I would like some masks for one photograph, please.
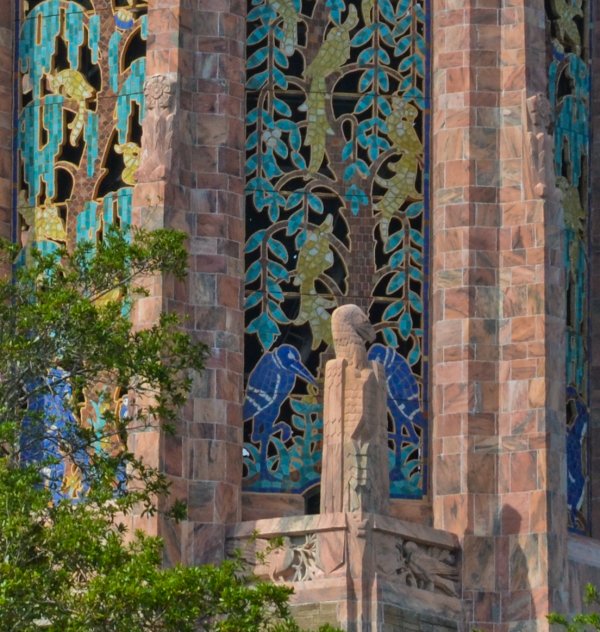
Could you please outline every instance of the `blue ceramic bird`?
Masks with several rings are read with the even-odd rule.
[[[416,449],[421,443],[421,438],[414,428],[420,428],[423,434],[425,430],[425,420],[420,408],[418,385],[408,363],[405,358],[392,348],[376,343],[368,351],[368,360],[380,362],[385,369],[387,386],[387,405],[394,421],[395,432],[389,436],[394,440],[396,448],[396,467],[402,467],[401,450],[402,446],[408,442],[413,443]]]
[[[314,384],[315,380],[303,364],[298,350],[293,346],[285,344],[272,351],[264,354],[255,367],[250,375],[247,386],[243,410],[244,421],[254,420],[251,438],[253,442],[261,441],[265,442],[275,432],[281,429],[283,441],[287,441],[291,435],[290,427],[283,422],[275,423],[281,407],[293,388],[297,377]]]
[[[46,462],[43,471],[46,484],[50,490],[55,501],[60,500],[63,496],[62,488],[65,471],[65,461],[59,445],[65,441],[72,450],[69,456],[77,465],[85,468],[88,462],[88,456],[85,451],[82,438],[77,434],[77,421],[69,407],[69,402],[72,396],[72,389],[65,372],[59,368],[52,368],[46,378],[40,379],[31,384],[32,394],[28,402],[28,415],[24,418],[21,439],[21,457],[24,463]]]
[[[576,517],[582,503],[585,491],[586,478],[583,469],[583,440],[586,434],[588,425],[588,409],[573,387],[567,387],[567,399],[575,399],[576,417],[567,433],[567,498],[568,508],[571,515],[571,525],[576,525]]]

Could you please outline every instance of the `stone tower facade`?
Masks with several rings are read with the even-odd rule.
[[[165,538],[167,561],[198,564],[219,559],[258,528],[258,545],[283,534],[289,563],[275,561],[256,573],[294,583],[296,611],[302,623],[338,622],[350,630],[545,630],[547,612],[579,609],[585,581],[600,583],[600,390],[596,388],[600,358],[596,268],[600,254],[600,179],[594,166],[600,157],[600,49],[593,45],[600,18],[593,0],[186,0],[15,0],[0,7],[0,129],[0,235],[45,250],[97,237],[109,224],[174,227],[188,234],[189,274],[183,283],[157,279],[132,316],[139,327],[153,323],[163,309],[181,314],[189,331],[210,346],[211,358],[182,411],[174,437],[146,431],[133,437],[134,450],[169,474],[174,495],[188,503],[188,520],[178,525],[135,517],[134,523]],[[378,336],[369,357],[382,363],[387,375],[390,497],[386,514],[318,513],[322,446],[324,366],[332,356],[330,314],[336,306],[354,302],[368,314]]]

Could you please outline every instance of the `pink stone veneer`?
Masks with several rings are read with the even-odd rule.
[[[15,8],[15,2],[5,2],[0,7],[0,237],[7,239],[11,238],[13,197],[13,149],[14,135],[18,132],[13,126],[14,88],[13,79],[14,55],[13,46],[14,42]],[[9,269],[0,267],[0,275],[9,274]]]
[[[195,379],[190,400],[182,412],[174,437],[151,437],[146,441],[156,463],[164,468],[173,484],[173,495],[188,503],[188,519],[179,525],[157,524],[157,530],[166,540],[167,560],[195,564],[219,559],[223,556],[224,526],[241,518],[240,488],[242,439],[241,420],[243,319],[241,285],[243,263],[242,248],[244,235],[243,222],[244,72],[245,2],[233,0],[158,0],[150,5],[147,76],[166,75],[176,86],[174,125],[171,156],[166,147],[162,161],[172,161],[152,173],[165,176],[141,178],[135,192],[135,219],[146,227],[163,225],[183,230],[189,235],[189,273],[186,281],[157,280],[152,294],[139,305],[135,316],[140,325],[153,322],[162,308],[181,315],[188,331],[208,345],[211,354],[205,372]]]
[[[557,206],[538,197],[528,181],[526,98],[546,90],[546,76],[544,2],[517,0],[508,4],[492,0],[436,0],[433,11],[433,263],[432,267],[433,497],[434,526],[459,534],[463,547],[463,597],[468,624],[485,630],[503,631],[516,622],[546,628],[545,613],[562,606],[560,596],[564,588],[566,521],[564,431],[564,304],[561,259],[561,222]]]

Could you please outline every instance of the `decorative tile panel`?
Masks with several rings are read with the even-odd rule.
[[[95,242],[106,228],[113,225],[126,226],[131,224],[133,188],[139,163],[142,121],[144,116],[144,92],[147,27],[147,3],[142,0],[20,0],[19,46],[18,195],[17,238],[23,246],[18,263],[25,264],[33,246],[48,254],[61,246],[83,240]],[[124,415],[126,404],[118,391],[113,393],[100,386],[96,393],[87,393],[77,415],[69,410],[64,400],[71,396],[68,384],[63,384],[64,393],[30,402],[31,420],[41,420],[40,410],[49,425],[44,442],[25,448],[25,458],[61,457],[51,449],[53,428],[68,429],[68,424],[79,423],[100,431],[106,422],[107,410],[114,416]],[[76,497],[86,488],[77,458],[56,462],[48,478],[53,495]],[[51,381],[61,369],[54,369],[45,380]],[[96,449],[111,449],[106,445],[97,444]]]
[[[376,326],[379,341],[370,349],[370,357],[384,363],[388,375],[389,453],[392,497],[420,498],[426,493],[427,408],[427,345],[429,148],[428,143],[429,110],[428,3],[414,0],[250,0],[248,11],[247,33],[246,290],[246,397],[244,407],[246,430],[244,473],[246,490],[302,493],[320,481],[322,428],[322,391],[325,361],[332,357],[330,315],[335,306],[352,302],[365,309]]]
[[[589,478],[587,433],[589,424],[588,343],[589,268],[588,264],[589,244],[589,188],[590,105],[589,4],[583,0],[551,0],[548,5],[547,16],[551,30],[551,46],[552,56],[549,71],[549,98],[554,117],[555,159],[556,182],[561,193],[564,216],[565,245],[564,260],[566,275],[567,317],[566,327],[567,343],[566,374],[567,392],[567,468],[568,474],[567,493],[569,528],[582,533],[588,532],[588,513]]]

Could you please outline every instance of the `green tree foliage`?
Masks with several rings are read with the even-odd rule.
[[[600,614],[597,612],[582,614],[578,614],[570,618],[560,614],[555,613],[548,615],[548,622],[560,625],[569,632],[581,632],[584,630],[600,630]],[[587,584],[585,589],[584,602],[589,606],[600,606],[600,596],[596,587],[591,584]]]
[[[172,422],[189,389],[193,371],[202,370],[207,349],[183,331],[176,316],[164,315],[148,330],[134,330],[129,313],[136,298],[143,297],[154,274],[185,275],[184,235],[173,231],[135,232],[130,237],[115,230],[104,235],[100,244],[84,244],[49,256],[33,251],[27,266],[17,269],[12,279],[0,280],[0,631],[120,632],[213,630],[217,632],[257,631],[298,632],[288,610],[289,588],[255,581],[238,558],[216,566],[162,568],[162,540],[140,533],[128,534],[122,520],[135,506],[154,513],[157,499],[168,495],[168,483],[162,474],[146,465],[128,450],[127,439],[129,432]],[[113,406],[104,407],[102,425],[81,423],[78,414],[83,401],[117,389],[130,399],[124,415]],[[73,498],[63,496],[62,481],[52,479],[67,461],[77,466],[83,490]],[[15,255],[13,245],[0,243],[0,251],[8,260]],[[181,516],[181,506],[172,512]]]

